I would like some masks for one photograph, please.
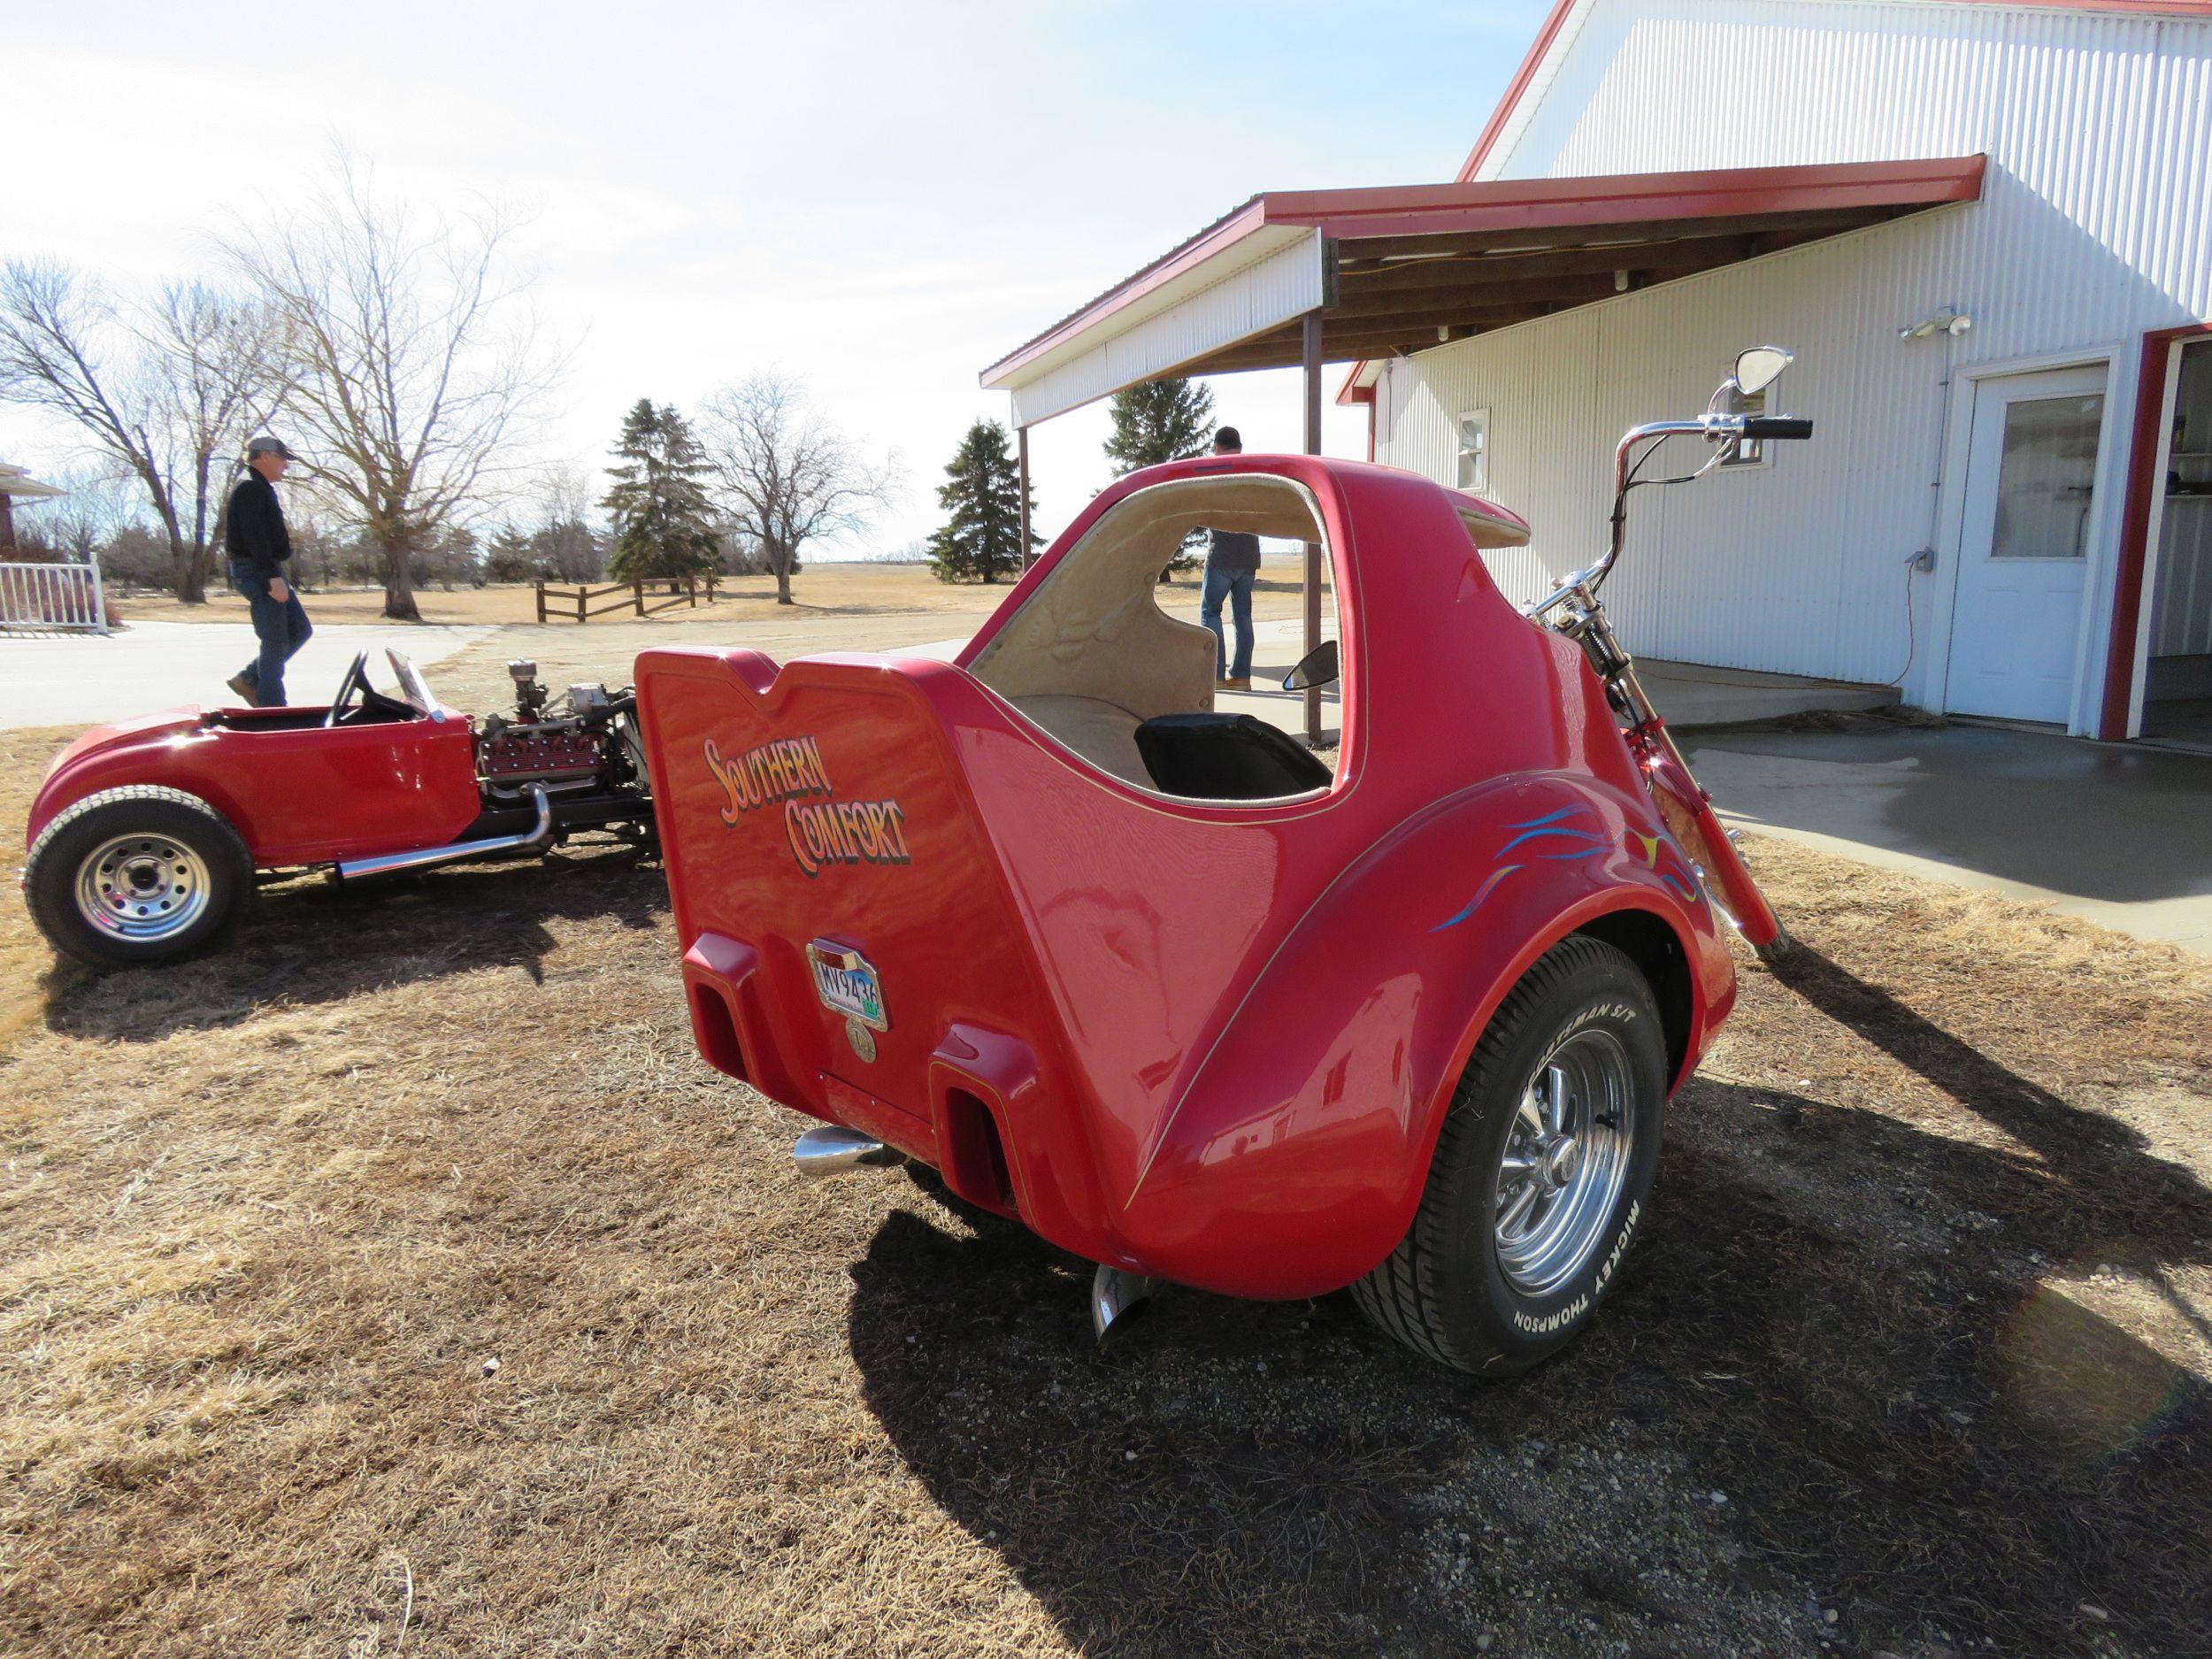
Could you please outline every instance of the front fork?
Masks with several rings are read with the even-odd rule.
[[[1556,626],[1582,647],[1625,726],[1624,734],[1666,828],[1693,862],[1712,896],[1763,960],[1772,963],[1787,952],[1791,940],[1712,809],[1710,795],[1698,782],[1635,673],[1632,659],[1620,644],[1595,597],[1584,590],[1573,609]]]

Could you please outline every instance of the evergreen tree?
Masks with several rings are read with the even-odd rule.
[[[1110,404],[1113,428],[1102,449],[1118,477],[1140,468],[1201,455],[1208,451],[1216,428],[1213,395],[1209,388],[1180,377],[1141,383],[1113,395]],[[1164,567],[1159,579],[1164,584],[1174,573],[1192,568],[1196,561],[1180,555]],[[1184,555],[1204,541],[1204,531],[1194,530],[1183,540]]]
[[[511,523],[498,529],[488,545],[485,563],[485,574],[489,580],[503,582],[529,580],[538,574],[529,537]]]
[[[1208,450],[1216,427],[1213,395],[1209,388],[1178,377],[1139,384],[1113,395],[1110,404],[1113,429],[1103,447],[1118,477],[1140,468],[1201,455]]]
[[[927,543],[930,560],[940,580],[977,580],[987,584],[1019,570],[1028,549],[1021,547],[1021,487],[1017,464],[1008,447],[1008,433],[1000,422],[979,420],[970,428],[946,472],[949,481],[938,489],[939,504],[949,513],[949,521],[932,534]],[[1032,532],[1028,539],[1032,548],[1043,539]]]
[[[602,502],[611,515],[615,542],[607,565],[609,576],[618,581],[680,578],[714,572],[719,561],[719,543],[712,525],[713,513],[700,478],[709,470],[686,421],[672,406],[657,406],[641,398],[627,415],[615,451],[621,463],[606,470],[616,481]]]

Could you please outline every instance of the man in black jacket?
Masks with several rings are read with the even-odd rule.
[[[1209,551],[1202,579],[1201,621],[1217,638],[1217,690],[1248,691],[1254,644],[1252,595],[1261,562],[1259,538],[1250,532],[1209,530]],[[1242,454],[1241,436],[1235,427],[1224,426],[1214,434],[1214,455]],[[1221,619],[1225,603],[1228,603],[1236,634],[1233,662],[1228,654]]]
[[[247,598],[260,650],[256,660],[226,683],[250,706],[281,705],[285,700],[283,676],[286,663],[304,645],[313,630],[284,572],[291,550],[281,507],[273,486],[295,457],[279,439],[265,435],[250,441],[244,462],[250,474],[232,491],[226,514],[225,540],[232,586]]]

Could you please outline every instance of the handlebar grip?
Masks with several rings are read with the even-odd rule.
[[[1757,440],[1801,440],[1812,438],[1815,423],[1809,419],[1773,416],[1753,416],[1744,419],[1743,437]]]

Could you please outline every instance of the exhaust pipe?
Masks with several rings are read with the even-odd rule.
[[[1095,1340],[1102,1341],[1149,1302],[1156,1282],[1153,1279],[1102,1263],[1096,1269],[1089,1298]]]
[[[841,1125],[826,1125],[808,1130],[797,1139],[792,1155],[800,1173],[818,1179],[856,1168],[895,1165],[903,1161],[902,1154],[872,1137]]]
[[[526,833],[490,838],[341,862],[334,867],[341,882],[430,867],[503,851],[542,851],[550,847],[553,838],[552,807],[546,789],[534,784],[530,788],[537,816],[534,827]]]

